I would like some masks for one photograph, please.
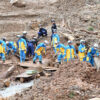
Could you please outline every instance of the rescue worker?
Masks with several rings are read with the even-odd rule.
[[[39,59],[40,64],[42,64],[42,53],[41,55],[42,52],[45,53],[46,56],[46,47],[48,43],[49,42],[45,40],[44,43],[41,43],[36,47],[35,52],[35,57],[33,59],[33,63],[37,63],[35,62],[38,57]]]
[[[5,48],[3,43],[4,42],[0,41],[0,57],[1,57],[3,62],[5,62],[5,55],[6,51],[5,53]]]
[[[27,45],[27,55],[30,57],[34,55],[34,41],[32,40],[28,42]]]
[[[6,52],[6,37],[3,37],[2,40],[1,39],[0,41],[2,41],[3,45],[5,49],[5,54]]]
[[[26,36],[27,36],[27,31],[24,31],[23,34],[24,35],[20,38],[22,38],[27,41],[25,42],[28,42],[28,40]]]
[[[26,53],[27,45],[26,41],[22,38],[19,36],[21,35],[18,36],[19,38],[18,42],[17,40],[18,46],[20,57],[20,62],[24,62],[26,57]]]
[[[38,38],[40,38],[41,36],[44,37],[42,36],[47,36],[47,30],[41,26],[41,23],[39,26]]]
[[[34,44],[32,45],[37,46],[38,42],[38,41],[37,37],[33,37],[33,41],[32,39],[33,43]]]
[[[78,48],[78,52],[79,50],[78,54],[80,61],[86,61],[86,49],[85,44],[85,40],[80,40],[80,44]]]
[[[16,42],[10,41],[6,43],[8,48],[7,50],[7,54],[8,56],[10,52],[13,51],[13,54],[14,56],[17,51],[17,46]]]
[[[60,41],[59,35],[57,34],[57,30],[54,30],[54,33],[52,37],[52,43],[51,44],[53,45],[53,49],[56,55],[56,42],[59,43]]]
[[[54,33],[55,28],[57,31],[57,27],[54,19],[51,19],[52,27],[51,25],[51,30],[52,34],[51,36],[51,40],[52,42],[52,37]]]
[[[98,44],[95,43],[93,46],[94,47],[92,47],[88,50],[87,57],[87,62],[89,62],[93,67],[94,65],[94,56],[99,56],[100,55],[98,51]]]
[[[69,40],[68,43],[68,45],[65,50],[65,55],[64,59],[66,59],[63,61],[67,61],[67,62],[74,59],[76,56],[76,50],[74,46],[72,45],[72,41]]]
[[[65,54],[64,55],[65,51],[65,45],[60,43],[57,43],[56,41],[56,43],[57,47],[56,45],[57,55],[57,59],[59,64],[61,64],[61,59],[63,59]]]

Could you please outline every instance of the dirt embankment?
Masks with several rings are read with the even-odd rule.
[[[39,83],[35,84],[35,86],[33,86],[33,88],[19,95],[17,95],[11,100],[17,100],[15,99],[22,100],[28,100],[26,99],[25,99],[25,95],[30,100],[34,99],[33,100],[65,100],[87,100],[87,99],[92,97],[99,96],[99,89],[98,91],[97,87],[100,87],[100,81],[99,76],[100,78],[100,72],[96,72],[96,69],[91,67],[91,65],[87,63],[83,62],[80,62],[77,60],[69,62],[68,63],[60,66],[60,67],[52,77],[47,77],[49,78],[44,77],[40,78],[40,79]],[[33,99],[30,99],[31,98]]]

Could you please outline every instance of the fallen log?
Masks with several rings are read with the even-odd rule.
[[[69,40],[73,41],[75,39],[74,36],[64,33],[61,34]]]
[[[16,67],[13,65],[1,76],[1,80],[3,78],[7,78],[15,71]]]
[[[98,32],[93,32],[85,30],[81,30],[79,31],[85,32],[89,34],[91,34],[98,35]]]

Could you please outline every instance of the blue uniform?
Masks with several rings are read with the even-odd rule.
[[[25,61],[26,55],[26,51],[27,45],[26,40],[25,40],[22,38],[20,38],[17,43],[18,43],[19,50],[20,58],[20,62],[21,62]]]
[[[38,57],[40,62],[41,60],[42,62],[42,54],[41,56],[42,50],[45,54],[46,50],[46,45],[43,43],[41,43],[36,47],[35,52],[35,57],[33,58],[33,62],[35,62]]]
[[[99,53],[97,49],[94,49],[93,47],[89,49],[87,55],[87,62],[91,63],[92,66],[94,66],[94,55],[100,56],[99,55]]]
[[[47,30],[43,28],[40,28],[38,34],[38,38],[41,36],[47,36]]]
[[[65,51],[65,45],[61,44],[60,44],[56,46],[57,54],[58,52],[58,57],[57,58],[58,62],[61,62],[61,59],[64,58],[65,53],[64,55]]]
[[[74,46],[72,45],[68,45],[65,50],[65,58],[64,56],[65,61],[69,61],[75,58],[76,54],[76,50]]]
[[[27,54],[31,56],[32,55],[34,55],[34,46],[32,42],[30,42],[32,41],[28,42],[27,47]]]
[[[9,55],[9,53],[12,49],[13,50],[13,54],[15,54],[17,50],[17,46],[16,42],[10,41],[9,42],[7,45],[8,49],[7,51],[7,55]]]
[[[53,34],[52,38],[52,42],[53,48],[55,53],[57,53],[56,48],[56,44],[54,43],[58,42],[56,43],[60,42],[60,38],[58,34]]]
[[[6,53],[5,49],[5,45],[3,41],[1,39],[0,42],[0,56],[4,62],[5,60],[5,53]]]
[[[80,61],[86,61],[86,49],[85,45],[81,44],[80,44],[78,48],[78,52],[79,50],[78,54]]]
[[[5,48],[5,54],[6,52],[6,42],[2,40],[0,40],[0,43],[2,43],[4,48]]]

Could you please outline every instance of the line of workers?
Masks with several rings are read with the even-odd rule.
[[[26,58],[26,55],[31,56],[33,56],[33,63],[36,63],[36,60],[39,59],[39,61],[42,65],[42,51],[46,56],[46,48],[49,43],[45,40],[44,42],[37,45],[38,41],[36,37],[35,37],[31,40],[29,41],[26,37],[27,32],[25,31],[23,32],[23,36],[19,35],[17,35],[18,39],[17,43],[12,41],[6,41],[6,38],[2,38],[2,40],[0,40],[0,56],[2,59],[4,63],[5,61],[5,57],[6,53],[8,56],[11,51],[13,55],[18,51],[19,51],[20,57],[20,62],[24,62]],[[58,63],[61,64],[61,62],[63,59],[66,63],[67,62],[71,60],[73,60],[77,57],[76,50],[72,42],[72,41],[69,40],[68,43],[68,45],[66,46],[60,42],[60,38],[58,34],[57,33],[57,28],[54,20],[52,20],[52,25],[51,29],[52,33],[51,38],[51,44],[53,48],[54,52],[57,57]],[[92,47],[91,46],[87,52],[87,50],[85,44],[85,40],[80,40],[80,44],[78,48],[78,56],[81,62],[82,61],[86,61],[90,63],[91,63],[92,66],[94,66],[94,56],[98,56],[100,55],[98,51],[98,46],[99,48],[98,44],[95,43]],[[47,30],[41,27],[41,25],[39,25],[38,39],[39,38],[42,36],[47,36]],[[37,47],[36,48],[36,49],[33,48]]]

